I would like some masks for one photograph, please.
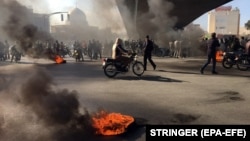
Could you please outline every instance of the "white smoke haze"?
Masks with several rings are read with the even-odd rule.
[[[91,11],[87,11],[86,16],[87,14],[87,18],[91,21],[89,21],[90,25],[97,26],[102,29],[106,28],[110,28],[113,32],[123,35],[126,34],[126,30],[123,23],[121,16],[117,8],[117,6],[115,0],[93,0],[91,5],[93,6]]]
[[[49,7],[48,5],[50,4],[45,0],[17,0],[19,3],[25,6],[27,6],[27,8],[34,9],[32,10],[36,13],[48,13],[52,11]]]
[[[55,12],[66,11],[70,12],[75,6],[65,5],[71,2],[67,1],[62,1],[60,4],[60,1],[57,1],[59,11],[54,11],[58,8],[52,9],[50,4],[46,1],[42,1],[34,0],[36,1],[28,0],[8,1],[0,0],[1,5],[0,6],[1,7],[0,11],[1,15],[0,19],[1,30],[5,31],[6,36],[1,35],[3,40],[6,39],[11,39],[13,42],[21,37],[23,33],[22,31],[24,26],[28,25],[29,28],[31,24],[29,17],[32,17],[28,14],[32,14],[32,12],[36,12],[50,14],[48,13]],[[99,31],[91,31],[94,33],[82,33],[85,31],[81,29],[74,30],[73,35],[75,31],[76,32],[74,37],[78,38],[73,40],[83,39],[87,40],[95,38],[103,41],[107,39],[112,40],[116,38],[113,36],[126,36],[126,31],[122,22],[121,16],[120,16],[114,0],[108,1],[97,1],[99,0],[91,2],[92,3],[88,5],[89,7],[86,11],[87,20],[91,21],[89,26],[91,26],[90,28],[96,27],[100,29],[102,33],[99,35],[97,35]],[[86,9],[82,9],[82,5],[86,4],[86,1],[79,1],[77,7],[83,11]],[[33,36],[37,36],[37,31],[36,27],[32,27]],[[40,39],[40,37],[33,37],[29,40],[35,40]],[[78,36],[84,34],[81,38]],[[92,9],[89,13],[88,9]],[[104,39],[100,39],[102,35]],[[62,41],[66,38],[62,37]]]
[[[125,6],[124,3],[126,0],[118,0],[120,1],[116,1],[116,5],[119,5],[119,8],[122,13],[123,19],[122,17],[122,21],[124,24],[124,28],[126,28],[126,32],[128,37],[126,38],[132,39],[136,39],[140,38],[140,37],[136,29],[135,17],[133,17],[133,16],[129,10],[128,7]]]
[[[79,1],[78,4],[80,9],[84,11],[87,17],[88,23],[92,26],[96,26],[102,29],[106,28],[110,28],[112,32],[116,33],[121,36],[123,36],[127,34],[124,23],[126,23],[128,33],[131,33],[128,38],[139,38],[135,28],[134,17],[129,16],[132,15],[125,6],[119,6],[123,8],[122,13],[126,16],[122,19],[118,9],[117,10],[117,5],[115,0],[109,0],[105,1],[101,0],[95,0],[90,2],[92,4],[88,4],[89,8],[85,10],[86,9],[81,9],[87,2],[83,1]],[[149,6],[149,12],[140,17],[137,17],[137,21],[139,33],[142,33],[143,36],[149,34],[153,37],[159,41],[163,40],[164,37],[167,36],[166,33],[171,30],[177,19],[176,17],[171,17],[166,14],[174,8],[174,6],[172,3],[162,0],[158,0],[156,1],[152,0],[148,0]],[[27,0],[23,1],[19,0],[22,5],[32,5],[31,7],[36,11],[40,9],[44,9],[48,3],[45,1],[42,2],[37,0],[35,1]],[[117,3],[122,5],[124,0],[122,0]],[[59,8],[61,3],[58,3]],[[47,6],[47,10],[48,8],[50,6]],[[49,10],[52,11],[52,9]]]

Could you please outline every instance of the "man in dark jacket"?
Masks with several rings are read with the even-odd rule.
[[[147,68],[147,60],[149,60],[149,61],[153,67],[154,71],[156,68],[156,66],[152,59],[152,54],[153,48],[154,44],[153,46],[153,41],[149,39],[149,37],[147,34],[144,44],[144,69],[146,72]]]
[[[212,74],[217,74],[216,69],[216,53],[217,49],[220,45],[220,44],[217,38],[216,37],[216,33],[212,33],[211,36],[211,37],[207,42],[207,61],[200,70],[201,75],[202,74],[204,73],[204,69],[206,68],[208,64],[210,64],[212,58],[213,67],[212,65]]]

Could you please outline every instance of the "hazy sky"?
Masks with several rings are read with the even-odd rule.
[[[49,7],[51,11],[51,12],[64,10],[68,10],[69,8],[73,8],[77,7],[83,9],[85,11],[90,10],[92,8],[91,5],[91,0],[80,0],[82,1],[78,0],[46,0],[49,5]]]
[[[234,0],[231,2],[224,5],[227,6],[232,6],[232,8],[237,8],[235,7],[239,8],[240,12],[240,25],[241,27],[244,26],[245,23],[249,20],[250,20],[250,0]],[[208,30],[207,29],[208,16],[207,13],[203,15],[194,21],[193,23],[198,24],[202,25],[201,26],[204,30]]]
[[[95,18],[94,20],[93,16],[88,16],[92,14],[91,10],[96,7],[93,6],[92,4],[91,6],[92,0],[45,0],[45,2],[49,5],[47,5],[41,9],[41,6],[35,7],[38,5],[33,3],[31,7],[32,7],[37,10],[35,11],[38,12],[42,12],[44,13],[45,11],[49,13],[52,12],[63,11],[67,11],[76,7],[77,7],[83,10],[87,16],[88,19],[91,25],[91,20],[92,22],[92,23],[96,23]],[[244,26],[245,23],[249,20],[250,20],[250,0],[234,0],[231,2],[224,5],[227,6],[231,6],[234,8],[238,7],[240,11],[241,16],[240,17],[240,26]],[[207,28],[208,16],[206,12],[205,14],[195,20],[193,23],[198,24],[200,24],[203,29],[206,30]],[[23,2],[26,1],[31,1],[29,0],[18,0]]]
[[[48,7],[53,11],[51,12],[56,11],[65,10],[69,8],[72,8],[77,6],[82,9],[84,10],[84,12],[88,15],[90,12],[91,14],[91,8],[93,8],[91,4],[91,0],[52,0],[47,0],[50,6]],[[240,11],[240,26],[244,26],[245,23],[249,20],[250,20],[250,0],[233,0],[233,1],[226,4],[224,5],[227,6],[231,6],[234,8],[238,7]],[[193,22],[196,24],[200,24],[203,29],[206,30],[207,28],[208,16],[206,12],[205,14],[198,18]]]

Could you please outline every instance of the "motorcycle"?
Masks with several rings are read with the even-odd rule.
[[[116,76],[117,74],[122,73],[128,73],[131,68],[133,72],[136,76],[142,76],[144,72],[144,67],[143,63],[137,60],[137,55],[136,53],[132,53],[130,57],[130,62],[128,66],[123,66],[121,62],[111,58],[104,58],[103,61],[103,67],[104,73],[107,77],[112,78]]]
[[[223,55],[222,66],[227,69],[229,69],[233,67],[233,66],[237,64],[238,59],[243,53],[244,55],[244,50],[240,49],[236,52],[224,52]]]
[[[83,58],[83,56],[81,51],[78,47],[78,49],[74,49],[73,57],[74,57],[76,62],[84,61]]]
[[[237,60],[237,63],[236,64],[238,69],[242,71],[247,71],[250,67],[250,58],[248,54],[241,54]]]

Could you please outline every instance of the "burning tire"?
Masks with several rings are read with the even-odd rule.
[[[144,65],[140,62],[135,62],[132,67],[133,72],[135,75],[140,76],[144,73]]]
[[[134,123],[135,119],[131,116],[127,115],[124,115],[120,113],[107,113],[104,111],[102,111],[97,115],[93,117],[92,118],[93,122],[93,126],[96,130],[96,134],[109,136],[112,135],[118,135],[126,132],[127,128],[133,123]]]
[[[118,73],[116,67],[112,64],[108,64],[104,66],[104,73],[107,77],[111,78],[115,77]]]

